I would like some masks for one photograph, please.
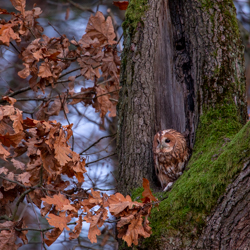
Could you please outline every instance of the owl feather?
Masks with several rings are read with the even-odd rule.
[[[189,149],[188,149],[185,137],[177,131],[172,129],[167,129],[169,130],[164,130],[157,133],[154,137],[153,147],[154,159],[155,171],[158,178],[164,191],[166,191],[170,189],[175,181],[181,176],[184,170],[186,164],[189,158]]]

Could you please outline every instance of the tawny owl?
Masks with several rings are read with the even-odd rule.
[[[155,170],[156,174],[161,184],[162,188],[166,191],[170,189],[176,179],[177,180],[182,174],[186,163],[189,157],[189,150],[187,146],[185,137],[180,133],[172,129],[167,129],[169,130],[164,130],[157,133],[154,137],[153,147]]]

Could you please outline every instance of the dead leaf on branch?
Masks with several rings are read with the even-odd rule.
[[[142,223],[143,223],[143,219],[141,215],[136,219],[133,219],[128,227],[128,229],[125,235],[124,236],[123,234],[122,239],[127,242],[128,246],[131,246],[133,242],[133,244],[138,245],[138,238],[141,236],[145,238],[150,237],[150,234],[147,232],[145,230]],[[121,235],[118,234],[119,239],[121,236]]]
[[[21,40],[18,34],[14,32],[13,28],[14,24],[12,24],[6,23],[8,24],[0,25],[0,44],[5,44],[3,45],[9,46],[9,44],[11,40],[16,40],[14,41],[20,42]]]
[[[65,138],[62,130],[60,130],[60,134],[59,135],[56,139],[54,146],[55,150],[55,157],[59,162],[61,166],[63,166],[72,160],[71,159],[69,156],[72,152],[69,146],[66,142],[66,138]]]
[[[11,189],[14,189],[17,185],[16,183],[5,180],[2,181],[2,186],[4,187],[4,191],[7,191]],[[11,172],[5,177],[10,180],[15,181],[14,177],[14,173],[12,172]]]
[[[9,170],[7,168],[3,167],[1,167],[0,170],[0,174],[4,173],[6,176]]]
[[[92,212],[88,211],[86,216],[84,218],[85,221],[89,223],[90,223],[90,229],[89,227],[88,237],[91,242],[92,243],[96,243],[97,241],[96,235],[101,235],[101,232],[99,228],[97,227],[101,227],[106,219],[108,218],[108,211],[104,208],[100,207],[96,212],[95,210],[94,215]]]
[[[13,158],[12,157],[11,161],[16,169],[19,169],[24,170],[25,168],[25,164]]]
[[[6,161],[7,161],[6,158],[10,156],[10,154],[2,145],[2,143],[0,143],[0,158]]]
[[[21,11],[21,13],[25,18],[25,13],[26,1],[24,0],[10,0],[15,9],[19,11],[20,13]]]
[[[78,220],[77,223],[77,224],[72,232],[69,233],[70,236],[69,239],[70,240],[78,238],[81,232],[82,228],[82,216],[80,215]]]
[[[71,205],[69,200],[63,195],[60,192],[58,195],[54,195],[53,198],[48,196],[45,197],[47,198],[42,198],[42,200],[48,204],[55,205],[55,207],[58,211],[65,210],[70,210],[77,212],[77,210]]]
[[[25,172],[21,174],[20,174],[16,177],[18,181],[22,183],[26,186],[30,186],[29,177],[30,179],[31,175],[29,172]]]
[[[49,246],[53,244],[61,234],[62,232],[63,231],[58,228],[55,228],[49,232],[46,232],[45,235],[47,238],[48,239],[44,239],[44,242]]]
[[[97,11],[95,15],[90,17],[85,31],[88,36],[92,38],[92,39],[97,38],[99,42],[103,45],[109,44],[110,45],[116,44],[116,41],[114,41],[115,37],[116,37],[113,26],[111,17],[109,16],[105,21],[105,18],[103,14],[99,11]]]
[[[1,135],[0,133],[0,141],[4,146],[8,147],[13,146],[13,147],[17,147],[20,142],[21,142],[23,138],[24,140],[25,134],[25,133],[21,131],[19,132],[14,134],[10,134],[8,133],[4,135]]]
[[[142,194],[143,198],[141,199],[143,203],[151,202],[153,201],[157,201],[157,198],[153,196],[153,195],[150,189],[150,185],[149,181],[145,178],[143,178],[143,186],[144,190]]]
[[[71,220],[71,217],[69,216],[66,217],[64,213],[60,213],[59,216],[55,215],[50,213],[47,218],[48,222],[51,226],[55,226],[55,227],[60,229],[61,231],[65,228],[66,230],[70,230],[71,229],[67,226],[67,222],[68,224]]]
[[[16,233],[16,232],[14,228],[17,222],[7,221],[3,223],[0,223],[0,229],[7,228],[9,229],[7,230],[0,230],[0,249],[3,250],[17,250],[21,245],[22,247],[22,243],[20,243],[17,245],[15,244],[16,238],[17,240]]]
[[[134,207],[139,208],[143,207],[143,204],[135,201],[135,202],[132,201],[130,196],[127,195],[126,198],[121,194],[120,193],[116,193],[116,194],[110,196],[108,200],[109,205],[109,209],[112,215],[117,215],[126,209],[126,208],[133,209]]]
[[[3,96],[2,99],[7,101],[13,106],[16,101],[17,100],[13,98],[8,96]]]
[[[44,64],[43,62],[39,68],[38,76],[41,76],[39,77],[45,78],[53,76],[50,69],[51,67],[48,62],[44,62]]]

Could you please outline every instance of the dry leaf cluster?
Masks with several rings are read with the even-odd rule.
[[[25,11],[25,0],[11,0],[14,7],[21,12],[17,13],[10,12],[0,8],[0,14],[11,15],[10,21],[0,20],[0,44],[8,46],[15,41],[18,45],[23,40],[33,39],[27,47],[22,49],[20,56],[23,62],[24,68],[17,73],[21,78],[25,78],[29,77],[29,85],[35,92],[39,89],[45,93],[46,86],[54,86],[59,83],[61,78],[65,77],[69,73],[61,73],[69,68],[73,62],[77,62],[79,67],[70,72],[80,70],[80,74],[68,77],[67,81],[69,82],[67,91],[44,101],[35,117],[40,120],[44,119],[48,120],[49,116],[56,115],[63,109],[67,112],[67,104],[73,105],[79,102],[83,102],[87,105],[92,105],[96,112],[99,112],[102,119],[108,111],[110,117],[116,116],[116,107],[119,92],[120,58],[117,54],[115,35],[111,17],[105,18],[102,13],[98,11],[95,16],[91,16],[87,25],[86,32],[79,41],[73,40],[69,40],[65,35],[50,38],[42,33],[43,29],[39,24],[37,19],[42,12],[39,7],[35,7],[30,11]],[[82,87],[80,92],[75,93],[74,88],[75,79],[81,76],[93,82],[93,87],[87,88]],[[65,103],[70,98],[71,102]]]
[[[68,140],[73,136],[72,125],[63,126],[55,120],[49,122],[49,116],[58,115],[62,109],[66,114],[68,110],[67,105],[73,105],[83,101],[85,105],[92,105],[102,118],[109,112],[109,116],[115,116],[119,89],[120,59],[117,54],[114,30],[110,16],[106,20],[101,12],[97,12],[95,16],[91,16],[87,25],[86,32],[79,41],[69,39],[64,35],[57,37],[50,38],[43,34],[43,29],[39,24],[37,20],[42,11],[38,6],[26,12],[26,0],[10,0],[18,13],[10,13],[4,9],[0,9],[0,14],[9,15],[10,21],[0,20],[0,44],[6,46],[18,46],[22,41],[31,39],[30,43],[21,51],[20,55],[24,68],[17,74],[22,78],[29,78],[29,86],[35,92],[41,89],[45,94],[47,85],[53,87],[61,81],[68,82],[68,90],[53,97],[45,97],[36,114],[36,119],[23,118],[22,111],[14,106],[16,99],[12,98],[13,93],[2,97],[1,102],[7,104],[0,106],[0,158],[10,165],[11,163],[12,168],[0,167],[0,174],[1,183],[0,190],[0,250],[17,249],[23,244],[14,244],[18,236],[24,244],[28,243],[26,235],[28,230],[22,217],[18,216],[19,203],[26,202],[34,205],[39,209],[42,216],[46,216],[53,229],[40,229],[43,235],[43,242],[49,246],[55,242],[64,229],[70,230],[69,224],[75,221],[75,225],[69,234],[71,239],[75,239],[80,236],[83,220],[90,224],[88,237],[91,242],[97,242],[96,236],[101,234],[101,228],[108,219],[108,210],[117,220],[118,237],[122,238],[129,246],[133,244],[137,245],[140,237],[149,237],[151,233],[148,219],[152,206],[159,203],[151,193],[148,180],[144,179],[143,184],[144,189],[142,202],[132,201],[130,197],[117,193],[111,196],[92,189],[90,194],[81,187],[84,181],[85,165],[85,159],[72,150]],[[93,87],[86,88],[82,87],[80,92],[75,93],[74,88],[75,79],[82,76],[93,81]],[[77,62],[79,67],[69,72],[81,71],[79,75],[71,76],[63,80],[70,72],[63,73],[73,62]],[[71,180],[75,178],[74,185],[62,178],[63,174]],[[10,204],[14,204],[14,208],[10,210]]]

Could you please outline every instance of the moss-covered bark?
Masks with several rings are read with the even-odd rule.
[[[145,240],[142,248],[149,249],[157,243],[160,249],[184,249],[188,247],[192,248],[192,246],[202,232],[203,227],[206,223],[206,219],[210,212],[215,207],[220,196],[224,194],[227,186],[243,168],[245,160],[250,156],[250,123],[248,123],[240,130],[242,126],[237,116],[233,115],[235,111],[235,107],[225,106],[224,108],[215,110],[208,110],[201,117],[199,127],[197,133],[197,142],[194,148],[192,156],[188,166],[188,170],[178,179],[173,188],[169,194],[158,194],[160,200],[165,195],[169,197],[161,202],[159,208],[152,211],[151,222],[153,230],[153,234],[151,238]],[[235,135],[238,130],[239,132]]]
[[[158,193],[159,200],[167,195],[160,205],[159,210],[153,209],[151,220],[153,233],[151,237],[143,241],[138,248],[151,249],[180,249],[209,248],[209,239],[205,241],[202,233],[207,223],[206,218],[217,205],[218,200],[225,192],[227,186],[237,177],[244,165],[244,160],[250,156],[249,147],[250,124],[245,124],[247,117],[246,106],[243,49],[239,35],[233,2],[229,0],[159,0],[149,0],[144,16],[140,14],[141,22],[133,21],[130,17],[125,24],[125,48],[123,56],[123,67],[121,80],[122,88],[119,109],[118,149],[120,163],[120,192],[129,193],[132,189],[140,186],[142,177],[146,177],[153,183],[153,170],[152,141],[154,133],[160,129],[173,128],[188,134],[189,145],[193,148],[193,153],[185,172],[176,182],[169,193]],[[136,189],[132,195],[135,199],[142,189]],[[195,245],[200,236],[200,243]],[[129,22],[134,23],[129,27]],[[225,242],[224,247],[228,247]]]

